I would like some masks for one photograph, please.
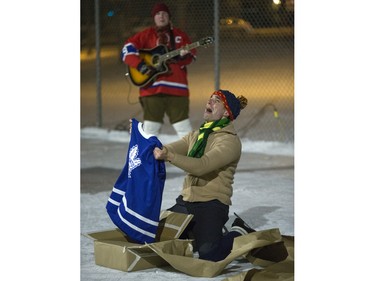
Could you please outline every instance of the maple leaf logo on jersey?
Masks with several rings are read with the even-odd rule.
[[[138,158],[139,151],[138,149],[138,145],[133,145],[135,146],[131,147],[129,154],[129,165],[128,174],[128,178],[131,178],[132,169],[133,170],[142,164],[142,162],[140,158]]]

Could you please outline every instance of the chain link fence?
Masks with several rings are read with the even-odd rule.
[[[189,1],[164,1],[170,8],[173,25],[185,31],[194,43],[202,38],[216,34],[214,46],[198,48],[197,61],[188,66],[191,109],[196,103],[201,110],[190,114],[193,127],[198,128],[202,121],[202,109],[209,94],[217,88],[230,90],[237,95],[243,95],[248,98],[248,106],[236,121],[240,136],[255,140],[294,142],[294,1],[284,0],[257,0],[247,1],[235,0]],[[138,99],[138,88],[134,86],[126,75],[127,67],[120,61],[120,54],[124,41],[133,34],[153,24],[151,10],[156,1],[95,0],[81,0],[81,127],[96,126],[119,130],[125,129],[129,118],[135,117],[142,121],[142,112]],[[96,60],[97,42],[95,37],[96,27],[100,29],[100,63]],[[167,125],[163,127],[164,133],[173,133],[173,129]],[[99,22],[94,19],[97,11]],[[95,1],[99,4],[96,12]]]

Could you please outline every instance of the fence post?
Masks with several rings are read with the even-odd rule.
[[[99,0],[95,0],[95,35],[96,57],[96,82],[97,88],[96,86],[97,106],[97,125],[98,127],[102,127],[102,107],[101,86],[101,71],[100,44],[100,11]]]
[[[220,43],[219,36],[219,20],[220,22],[219,13],[219,0],[214,0],[214,41],[215,39],[214,46],[214,72],[215,90],[219,90],[220,88],[220,50],[219,41]]]

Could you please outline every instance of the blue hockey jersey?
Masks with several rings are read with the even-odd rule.
[[[142,124],[133,118],[130,141],[125,165],[121,173],[114,186],[107,202],[106,208],[109,215],[114,224],[132,239],[139,243],[151,243],[155,241],[159,220],[162,197],[166,175],[165,165],[164,161],[156,160],[153,155],[153,151],[155,147],[162,148],[162,145],[156,136],[148,135],[143,131]]]

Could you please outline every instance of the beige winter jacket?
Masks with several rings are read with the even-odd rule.
[[[232,187],[235,171],[241,155],[241,141],[236,132],[232,122],[229,125],[216,132],[212,132],[208,138],[204,154],[200,159],[186,156],[193,146],[197,138],[199,131],[191,132],[180,140],[164,146],[170,151],[174,153],[174,158],[170,163],[184,170],[187,174],[184,180],[182,192],[183,200],[191,202],[202,202],[217,199],[226,205],[231,205],[231,197],[233,192]]]

